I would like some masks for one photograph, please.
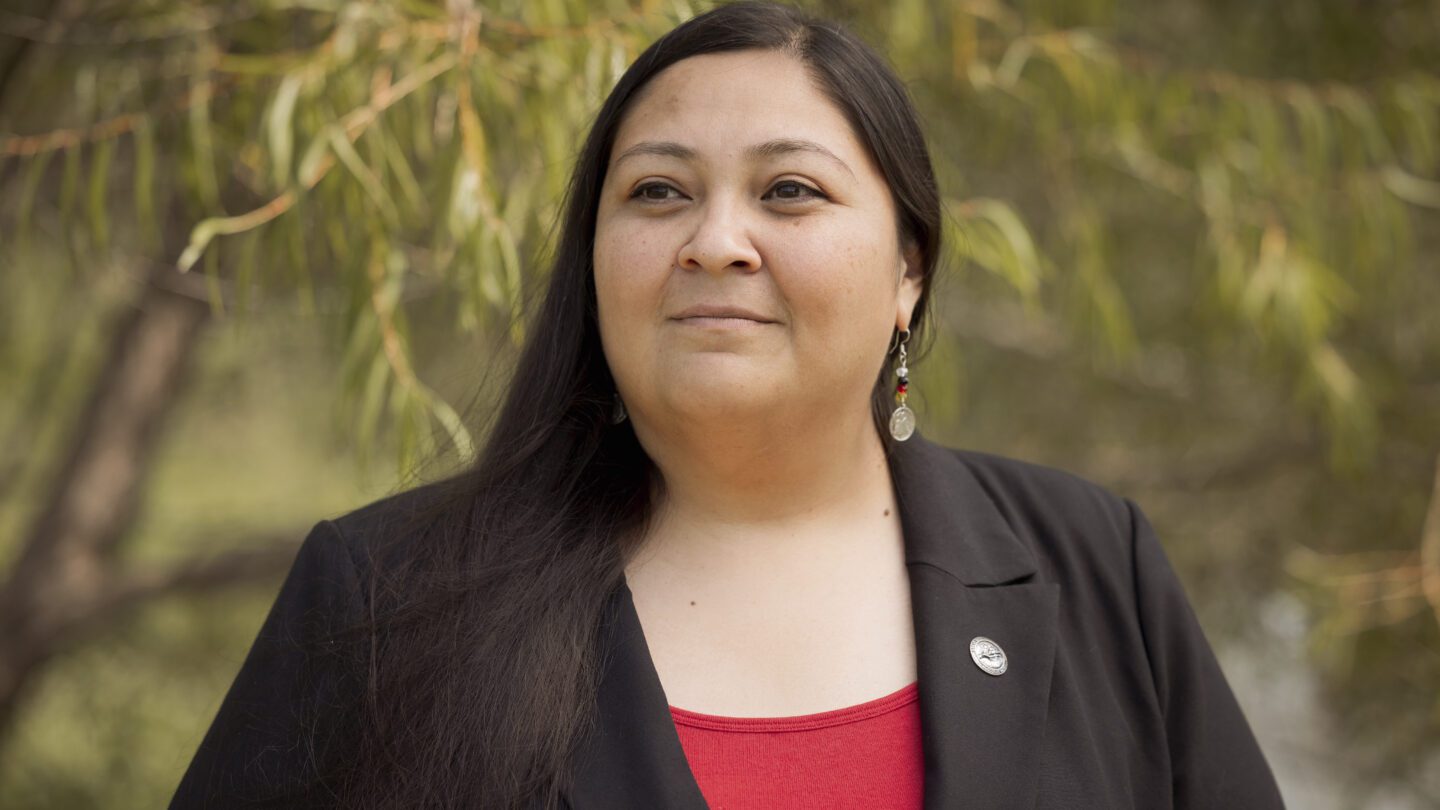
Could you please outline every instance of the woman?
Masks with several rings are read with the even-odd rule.
[[[940,246],[940,199],[916,114],[902,85],[879,57],[839,27],[776,5],[726,5],[679,26],[643,53],[605,101],[576,165],[549,289],[486,451],[472,470],[316,525],[171,806],[694,808],[723,807],[1280,808],[1271,774],[1149,526],[1132,504],[1062,472],[938,446],[911,432],[909,351],[918,343]]]

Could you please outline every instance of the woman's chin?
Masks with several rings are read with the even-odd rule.
[[[751,418],[764,413],[775,413],[777,408],[783,407],[785,387],[771,383],[767,375],[752,373],[729,373],[737,370],[720,367],[725,364],[701,364],[667,378],[660,396],[665,408],[677,417],[687,422],[702,421],[731,421],[740,417]]]
[[[776,384],[795,377],[785,369],[783,360],[773,353],[757,352],[684,352],[659,364],[655,385],[667,393],[698,392],[701,398],[737,396],[747,400],[773,390]]]

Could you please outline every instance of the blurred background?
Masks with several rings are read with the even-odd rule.
[[[259,626],[309,526],[463,463],[483,436],[542,280],[564,182],[587,125],[616,77],[651,40],[707,4],[664,1],[8,0],[0,12],[0,808],[154,808],[166,803]],[[890,57],[922,108],[947,202],[948,251],[936,299],[936,339],[913,365],[912,400],[927,437],[1067,468],[1137,500],[1151,517],[1293,808],[1440,807],[1440,4],[1429,0],[953,0],[803,3],[846,23]]]

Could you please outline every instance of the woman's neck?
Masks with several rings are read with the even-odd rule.
[[[836,422],[762,428],[751,423],[655,435],[637,425],[637,434],[659,469],[663,483],[657,490],[657,506],[642,555],[662,555],[673,561],[733,559],[738,555],[777,562],[790,552],[803,556],[813,553],[817,544],[834,543],[839,538],[885,535],[897,517],[884,448],[867,411]],[[760,558],[746,552],[764,552]]]

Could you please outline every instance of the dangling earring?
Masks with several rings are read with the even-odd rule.
[[[623,402],[620,397],[618,391],[614,393],[611,418],[610,419],[612,425],[617,425],[625,421],[628,415]]]
[[[897,364],[895,369],[897,380],[895,395],[897,406],[890,418],[889,427],[892,437],[898,441],[905,441],[913,434],[916,424],[914,412],[907,405],[908,372],[906,344],[910,336],[910,331],[906,328],[899,340]]]

